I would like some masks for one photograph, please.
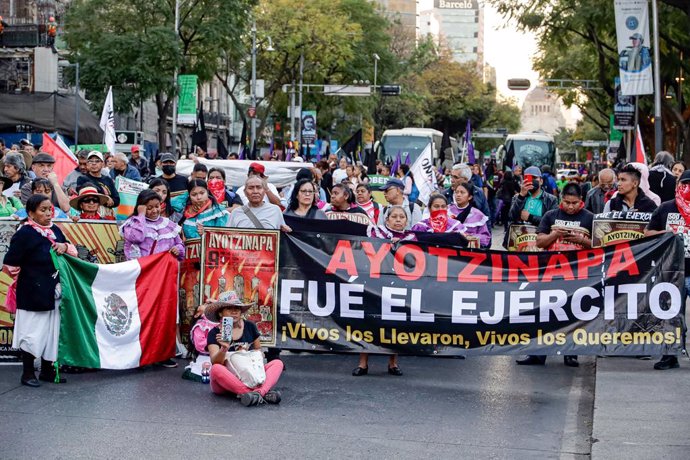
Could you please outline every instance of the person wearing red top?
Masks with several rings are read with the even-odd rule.
[[[70,200],[70,206],[80,212],[79,216],[73,219],[76,221],[85,219],[92,220],[115,220],[114,216],[102,216],[99,212],[99,208],[106,205],[108,201],[108,196],[99,193],[95,187],[87,186],[81,189],[78,196]]]

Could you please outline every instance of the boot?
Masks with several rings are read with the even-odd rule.
[[[23,372],[20,380],[22,385],[28,386],[33,388],[40,387],[40,382],[36,379],[34,367],[34,363],[35,357],[28,352],[22,351],[21,354],[22,354]]]
[[[44,359],[41,359],[41,370],[38,379],[42,381],[56,383],[65,383],[66,379],[58,374],[60,373],[56,369],[53,362],[48,361]]]

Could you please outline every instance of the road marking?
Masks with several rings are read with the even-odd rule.
[[[196,435],[214,437],[234,437],[234,435],[229,434],[209,433],[195,433]]]

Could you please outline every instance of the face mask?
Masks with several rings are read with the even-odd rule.
[[[442,233],[446,231],[448,219],[447,210],[440,209],[442,210],[435,210],[430,212],[430,224],[432,228],[434,233]]]
[[[215,178],[217,179],[212,179],[208,181],[208,188],[209,190],[215,198],[217,202],[221,202],[225,201],[225,184],[223,180]]]
[[[175,174],[175,166],[173,165],[163,165],[162,168],[162,172],[166,175],[171,175]]]
[[[682,184],[678,187],[678,194],[684,201],[689,202],[690,202],[690,184],[684,184],[686,183]]]

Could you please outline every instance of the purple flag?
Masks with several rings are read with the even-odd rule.
[[[472,164],[476,163],[474,148],[471,141],[471,128],[470,121],[468,118],[466,129],[465,138],[467,153],[468,162]]]
[[[245,159],[245,147],[246,146],[242,145],[240,151],[238,158],[238,159],[243,160]]]
[[[390,173],[391,177],[394,177],[401,164],[402,160],[401,158],[401,154],[400,149],[397,153],[396,157],[391,167],[391,169]]]
[[[405,164],[409,166],[410,165],[411,159],[409,153],[406,156],[405,160]]]

